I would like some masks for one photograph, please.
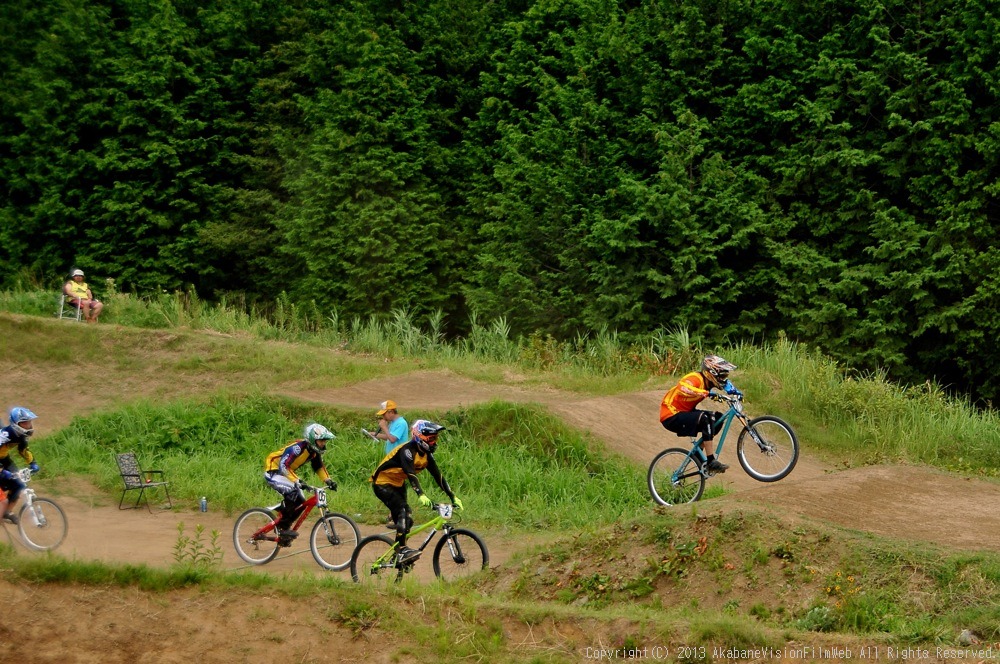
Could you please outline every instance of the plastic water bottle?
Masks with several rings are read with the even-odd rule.
[[[207,498],[203,496],[200,500],[200,511],[203,513],[207,512]]]

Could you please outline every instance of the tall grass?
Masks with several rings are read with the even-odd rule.
[[[726,352],[741,368],[734,378],[753,400],[752,411],[760,415],[765,410],[789,418],[809,447],[819,447],[839,460],[854,464],[893,462],[916,462],[985,475],[1000,476],[1000,418],[996,410],[974,407],[968,399],[949,395],[941,386],[930,381],[916,386],[903,386],[889,381],[884,372],[857,373],[818,352],[787,340],[782,340],[774,344],[758,346],[739,345]]]
[[[295,305],[282,293],[269,311],[226,300],[209,304],[192,293],[163,293],[147,298],[118,293],[109,281],[104,298],[109,304],[102,319],[131,327],[203,329],[226,333],[246,342],[238,354],[220,349],[189,358],[187,371],[245,372],[247,363],[291,375],[312,375],[315,358],[306,351],[310,347],[335,348],[353,352],[354,357],[392,358],[397,362],[421,362],[423,366],[450,366],[470,373],[490,364],[499,370],[478,375],[497,380],[511,369],[566,389],[585,392],[634,390],[653,380],[665,390],[676,376],[695,367],[705,350],[726,354],[741,367],[732,377],[747,395],[750,413],[782,415],[796,427],[804,444],[850,464],[896,461],[918,462],[991,475],[1000,474],[1000,421],[995,410],[974,407],[968,399],[949,395],[944,388],[931,382],[914,386],[896,385],[880,372],[860,374],[807,347],[784,338],[769,344],[740,343],[728,348],[705,349],[683,328],[659,330],[649,335],[626,340],[614,331],[605,330],[564,342],[539,333],[515,339],[505,318],[484,325],[473,315],[467,337],[449,340],[441,333],[445,323],[440,312],[421,322],[405,310],[395,310],[388,316],[344,321],[335,310],[323,310],[314,303]],[[51,292],[28,286],[0,293],[0,309],[38,316],[54,313],[57,296]],[[300,343],[293,362],[271,362],[256,340],[276,340]],[[327,367],[325,380],[360,380],[357,362],[344,362]],[[88,329],[85,334],[93,343],[97,332]],[[45,345],[44,334],[30,342]]]
[[[74,419],[71,424],[46,440],[46,467],[58,473],[81,473],[91,477],[112,496],[121,484],[112,454],[134,450],[145,468],[163,469],[179,502],[193,507],[199,496],[207,496],[214,506],[232,512],[278,500],[278,495],[265,486],[262,474],[265,456],[298,436],[308,421],[319,420],[337,434],[324,457],[328,469],[340,486],[332,501],[336,509],[379,522],[385,510],[371,491],[368,479],[382,457],[382,447],[360,433],[361,426],[370,425],[370,413],[320,407],[258,395],[237,398],[220,395],[205,401],[177,401],[164,404],[136,402],[117,410]],[[430,415],[448,426],[435,455],[448,481],[465,504],[469,518],[513,528],[575,528],[612,519],[644,507],[648,502],[640,470],[622,459],[608,453],[539,408],[496,403]],[[419,479],[432,497],[445,498],[426,472]],[[305,481],[315,481],[309,469],[304,469]]]
[[[118,292],[112,279],[97,294],[106,304],[101,321],[146,329],[191,328],[268,340],[277,340],[337,348],[389,358],[426,358],[507,364],[531,371],[573,371],[592,376],[670,374],[693,363],[697,353],[684,330],[659,330],[646,340],[623,342],[615,332],[603,331],[592,337],[582,335],[568,343],[540,334],[521,339],[512,339],[510,324],[503,318],[482,325],[476,315],[471,316],[469,334],[459,339],[447,339],[443,333],[445,318],[439,310],[419,322],[411,311],[397,308],[388,315],[344,320],[335,308],[322,308],[314,302],[293,304],[283,292],[272,306],[266,309],[226,298],[214,303],[204,301],[192,291],[157,294],[143,297]],[[36,316],[55,315],[59,294],[28,285],[0,293],[0,310]]]

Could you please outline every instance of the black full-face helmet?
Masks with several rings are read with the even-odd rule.
[[[425,420],[417,420],[411,428],[414,435],[414,439],[417,443],[419,448],[424,452],[433,453],[436,449],[438,434],[446,428],[436,423]]]

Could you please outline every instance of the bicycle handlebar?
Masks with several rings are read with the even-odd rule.
[[[732,394],[724,394],[713,392],[709,392],[708,398],[718,402],[726,402],[733,404],[742,401],[744,397],[742,393]]]

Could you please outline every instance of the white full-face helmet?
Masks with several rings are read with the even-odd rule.
[[[335,438],[334,434],[328,430],[325,426],[317,423],[311,423],[305,428],[304,437],[308,449],[318,454],[323,454],[326,450],[326,441],[331,440]]]
[[[708,355],[703,359],[701,371],[706,374],[715,385],[717,387],[721,388],[728,379],[729,373],[737,368],[737,366],[717,355]]]

